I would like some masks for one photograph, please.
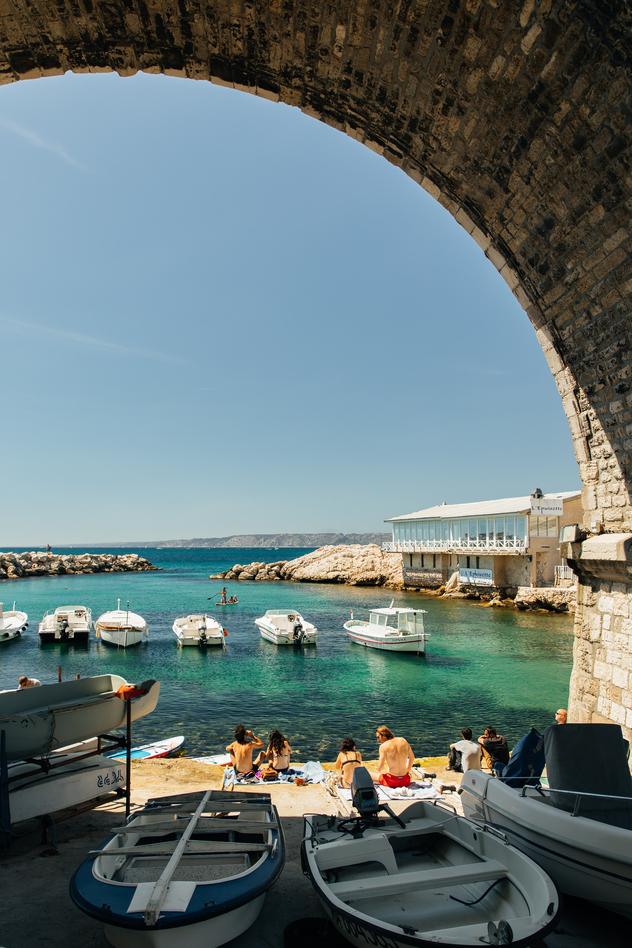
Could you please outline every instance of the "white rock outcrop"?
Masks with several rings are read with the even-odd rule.
[[[295,559],[278,561],[273,563],[255,562],[245,565],[237,564],[225,572],[210,578],[228,581],[238,580],[311,582],[345,584],[359,586],[380,586],[398,589],[403,588],[402,554],[386,553],[377,544],[355,545],[325,546]]]
[[[16,553],[12,552],[0,553],[0,580],[8,580],[38,576],[99,573],[104,572],[125,572],[148,571],[158,569],[146,559],[135,553],[119,554],[104,553],[60,554],[33,551]]]

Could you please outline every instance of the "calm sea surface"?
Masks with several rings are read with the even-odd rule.
[[[301,758],[333,759],[342,736],[352,735],[363,752],[375,752],[374,727],[383,722],[409,739],[417,755],[442,753],[465,724],[479,734],[483,726],[493,724],[513,741],[532,725],[540,728],[551,722],[556,707],[566,704],[572,653],[572,627],[569,618],[484,608],[464,601],[439,601],[416,594],[326,585],[235,583],[228,588],[239,596],[239,605],[216,610],[208,599],[222,586],[207,577],[237,562],[270,561],[301,555],[302,550],[222,549],[208,550],[138,549],[160,568],[161,572],[40,578],[0,583],[0,600],[29,612],[30,626],[23,638],[0,647],[0,689],[16,686],[18,674],[27,673],[45,681],[54,680],[60,663],[65,678],[112,672],[134,681],[157,677],[161,682],[161,697],[155,713],[135,724],[134,743],[182,733],[186,736],[186,753],[192,756],[218,752],[231,740],[234,725],[242,721],[264,736],[275,726],[285,732]],[[64,604],[86,604],[94,615],[115,607],[117,597],[145,616],[150,626],[150,644],[120,651],[92,640],[88,647],[38,644],[37,623],[45,611]],[[426,608],[426,629],[430,634],[425,658],[376,652],[349,643],[342,628],[351,608],[359,618],[375,605],[388,605],[392,597],[399,604]],[[253,620],[268,608],[294,608],[319,627],[318,647],[301,652],[277,647],[261,639]],[[177,648],[171,626],[175,616],[209,610],[230,630],[225,653]]]

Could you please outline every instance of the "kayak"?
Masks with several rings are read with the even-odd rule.
[[[132,748],[131,755],[131,760],[144,760],[168,757],[182,747],[185,741],[185,736],[176,736],[170,738]],[[118,760],[126,760],[126,751],[120,748],[109,752],[104,756]]]

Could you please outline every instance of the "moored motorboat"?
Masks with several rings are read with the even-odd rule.
[[[130,693],[130,684],[120,676],[107,674],[0,693],[0,730],[5,732],[7,758],[9,762],[47,754],[60,748],[80,742],[125,726],[126,722],[126,696],[130,696],[131,720],[136,720],[152,712],[157,704],[160,688],[159,681],[145,681]]]
[[[176,618],[172,627],[179,646],[196,646],[200,648],[205,648],[211,646],[225,647],[225,631],[221,624],[212,616],[205,614],[193,614],[187,616]]]
[[[282,870],[285,857],[283,834],[276,809],[271,803],[269,795],[215,791],[153,799],[124,825],[115,829],[99,850],[91,852],[71,879],[70,894],[77,907],[103,923],[107,940],[117,948],[215,948],[238,937],[252,925],[262,909],[265,895]]]
[[[365,647],[386,651],[405,652],[413,652],[417,654],[425,654],[426,638],[423,616],[426,614],[426,610],[401,607],[393,607],[392,602],[390,607],[371,609],[368,621],[351,618],[343,626],[350,640]]]
[[[632,919],[632,780],[627,759],[627,747],[618,724],[566,724],[552,726],[543,734],[549,786],[512,786],[481,771],[466,771],[461,786],[464,813],[468,816],[494,824],[515,845],[545,869],[563,893],[589,901]]]
[[[379,819],[376,813],[364,819],[339,820],[325,815],[304,817],[303,866],[335,928],[348,941],[359,948],[376,945],[400,948],[415,946],[479,946],[485,944],[533,945],[553,927],[560,906],[555,886],[543,870],[496,833],[430,803],[416,801],[395,818]]]
[[[19,638],[26,629],[28,625],[28,616],[26,612],[15,609],[15,602],[12,610],[4,611],[2,602],[0,604],[0,644]]]
[[[38,633],[41,642],[87,642],[92,626],[92,617],[90,609],[82,605],[58,606],[52,613],[47,612],[39,623]]]
[[[263,638],[277,645],[284,646],[290,645],[300,647],[316,644],[317,636],[317,629],[313,624],[304,619],[300,613],[290,610],[268,610],[264,615],[256,619],[255,622]]]
[[[124,648],[148,641],[148,629],[146,621],[142,616],[131,611],[128,603],[127,609],[121,609],[121,600],[117,599],[117,609],[101,614],[95,625],[96,635],[103,642]]]
[[[179,751],[185,742],[185,738],[182,734],[177,736],[131,748],[130,756],[132,760],[145,760],[168,757]],[[107,752],[104,756],[117,760],[126,760],[126,749],[118,749],[116,750]]]

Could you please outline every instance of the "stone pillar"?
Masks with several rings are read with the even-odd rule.
[[[565,554],[579,579],[577,612],[575,618],[574,662],[570,686],[569,719],[574,722],[600,722],[621,724],[626,738],[632,742],[632,533],[595,535],[581,542],[567,544]]]

